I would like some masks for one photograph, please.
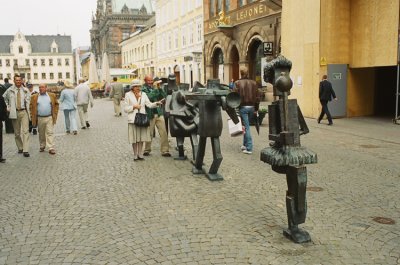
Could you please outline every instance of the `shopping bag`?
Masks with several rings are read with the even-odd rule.
[[[243,129],[240,117],[238,117],[239,121],[236,125],[231,119],[228,119],[228,128],[230,136],[235,137],[235,136],[239,136],[243,134]]]

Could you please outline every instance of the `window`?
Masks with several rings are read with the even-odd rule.
[[[19,46],[19,52],[20,54],[23,53],[23,47],[21,46]]]
[[[57,65],[60,66],[62,65],[62,62],[60,58],[58,58],[57,61]]]
[[[168,36],[168,50],[171,50],[172,48],[172,37],[170,33]]]
[[[11,79],[11,73],[7,73],[7,78],[10,79]]]
[[[222,0],[217,0],[217,14],[219,14],[222,10]]]
[[[70,79],[70,73],[68,72],[66,72],[66,79]]]
[[[123,40],[128,39],[130,34],[129,32],[125,31],[124,33],[123,31],[122,38]]]
[[[58,79],[62,79],[63,77],[62,73],[60,71],[58,74]]]
[[[50,79],[53,80],[54,78],[54,73],[50,73]]]
[[[0,66],[2,66],[2,60],[0,58]]]
[[[30,80],[31,80],[31,73],[27,73],[27,79]]]
[[[243,0],[238,0],[238,6],[241,7],[244,5]]]
[[[33,65],[36,66],[37,66],[37,59],[33,59]]]
[[[38,78],[38,73],[34,73],[34,80],[37,80]]]
[[[65,61],[65,65],[68,66],[69,66],[69,59],[66,58]]]
[[[6,66],[10,66],[10,60],[8,59],[6,59]]]
[[[0,73],[0,80],[3,80],[3,75],[4,74]]]
[[[18,65],[18,60],[16,59],[13,60],[13,64],[14,66]]]
[[[42,73],[41,77],[42,75],[42,79],[46,79],[46,73]]]
[[[49,66],[53,66],[53,59],[49,59]]]
[[[178,49],[179,41],[179,37],[178,30],[176,30],[174,31],[175,43],[175,49]]]
[[[229,12],[230,8],[230,0],[225,0],[225,11],[224,9],[225,13]]]
[[[186,45],[186,28],[184,27],[183,26],[181,31],[182,39],[182,46],[185,47]]]
[[[216,15],[215,12],[215,0],[210,0],[210,17],[212,17]]]
[[[192,44],[193,44],[194,40],[194,36],[193,25],[191,22],[189,25],[189,35],[190,33],[189,38],[189,43]]]
[[[201,42],[203,37],[202,33],[203,35],[202,30],[202,25],[203,25],[201,20],[200,20],[197,25],[197,41],[200,42]]]
[[[41,59],[41,66],[45,66],[45,59]]]
[[[30,60],[29,59],[25,59],[25,65],[28,66],[30,65]]]
[[[52,52],[55,53],[57,52],[57,48],[52,48]]]

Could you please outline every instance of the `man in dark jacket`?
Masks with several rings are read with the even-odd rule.
[[[14,132],[12,124],[12,121],[7,117],[5,121],[5,132],[8,134],[13,134]],[[10,84],[8,78],[4,78],[4,90],[5,91],[1,90],[0,94],[3,94],[8,88],[12,86],[11,82]]]
[[[336,100],[337,100],[335,93],[332,87],[332,85],[327,79],[327,75],[323,75],[323,79],[320,83],[319,90],[319,97],[321,104],[322,108],[321,113],[318,119],[318,123],[320,123],[326,113],[328,121],[328,125],[332,125],[333,124],[331,115],[328,108],[328,102],[332,100],[332,98]]]
[[[7,117],[7,107],[4,100],[3,96],[2,96],[6,89],[3,85],[0,84],[0,163],[3,163],[7,160],[3,158],[3,121],[5,121]]]
[[[251,120],[255,113],[258,111],[260,99],[258,89],[257,83],[255,81],[248,78],[248,71],[247,67],[241,67],[240,72],[242,78],[235,82],[233,91],[239,93],[241,99],[240,108],[239,110],[241,115],[242,123],[245,128],[245,132],[243,136],[243,144],[241,149],[244,154],[252,154],[253,148],[253,142],[250,131],[250,125],[249,120]]]

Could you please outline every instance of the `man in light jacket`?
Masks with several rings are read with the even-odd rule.
[[[90,126],[88,118],[88,108],[89,102],[92,108],[93,106],[93,97],[90,89],[88,85],[83,82],[86,82],[82,79],[79,80],[79,84],[75,89],[75,94],[77,106],[78,111],[80,119],[81,127],[83,129],[89,128]]]
[[[115,117],[122,116],[121,109],[121,100],[123,99],[124,95],[124,91],[123,86],[121,83],[117,83],[117,77],[115,77],[113,78],[113,82],[111,85],[111,89],[110,98],[113,98],[114,107]]]
[[[22,79],[19,75],[15,75],[14,80],[14,85],[8,88],[7,90],[3,95],[9,114],[9,118],[12,122],[15,137],[15,141],[18,149],[18,153],[23,153],[24,157],[29,157],[29,131],[30,109],[29,110],[31,96],[30,91],[26,88],[22,86]]]

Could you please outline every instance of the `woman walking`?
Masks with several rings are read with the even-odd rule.
[[[71,129],[74,135],[78,134],[77,133],[76,109],[76,99],[74,93],[74,88],[70,82],[66,80],[65,84],[65,88],[61,93],[59,101],[61,104],[61,108],[63,109],[65,120],[65,125],[66,133],[70,135]]]
[[[140,127],[135,125],[134,123],[136,115],[138,112],[146,114],[145,107],[151,108],[155,108],[163,103],[162,100],[157,102],[151,103],[146,93],[140,91],[141,84],[139,80],[133,80],[131,86],[131,90],[125,94],[125,105],[124,110],[127,114],[128,120],[128,136],[129,142],[132,146],[134,155],[134,160],[144,160],[143,155],[143,143],[151,140],[149,127]]]

